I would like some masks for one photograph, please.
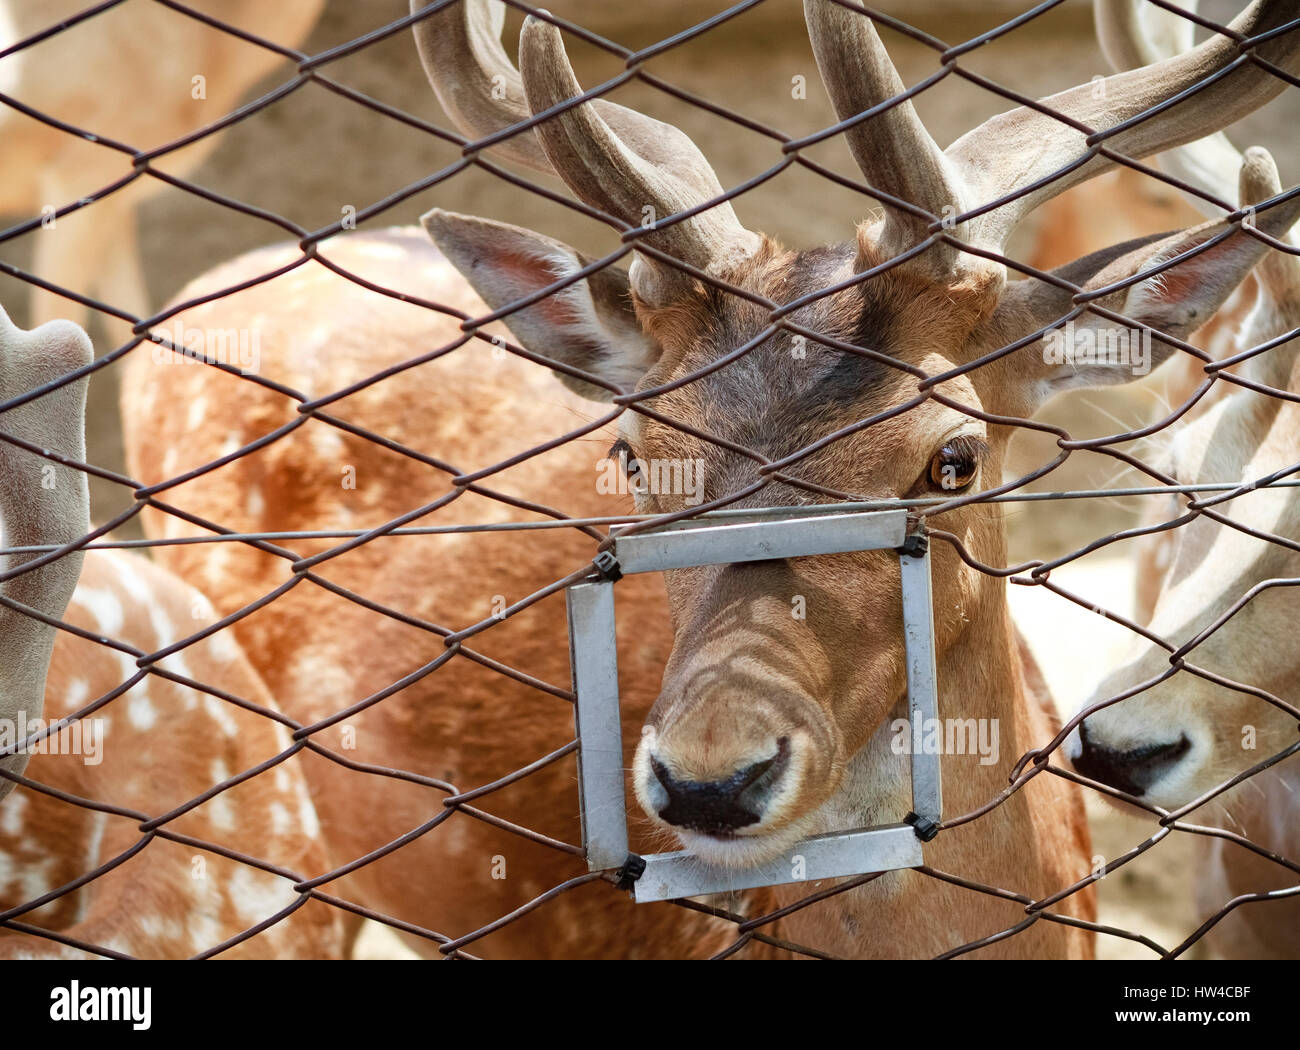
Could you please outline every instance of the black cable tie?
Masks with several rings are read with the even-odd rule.
[[[928,551],[928,535],[922,532],[908,535],[903,544],[896,549],[898,553],[911,557],[920,557]]]
[[[614,582],[622,578],[622,572],[616,557],[611,551],[600,551],[592,561],[599,575],[607,581]]]
[[[630,891],[637,880],[644,874],[647,865],[643,857],[634,853],[629,853],[624,863],[617,873],[618,877],[617,888]]]
[[[939,826],[937,822],[921,816],[914,812],[909,812],[904,819],[904,823],[912,826],[919,839],[923,842],[931,841],[938,834]]]

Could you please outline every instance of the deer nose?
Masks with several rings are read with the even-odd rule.
[[[724,835],[760,821],[774,786],[785,773],[789,756],[789,737],[783,737],[778,741],[776,753],[766,759],[744,766],[725,778],[708,781],[678,779],[657,756],[651,756],[651,769],[666,794],[667,802],[657,810],[660,818],[672,825],[704,834]]]
[[[1140,796],[1187,753],[1192,744],[1186,735],[1180,735],[1178,740],[1168,743],[1149,745],[1129,750],[1116,750],[1104,747],[1091,737],[1085,720],[1079,727],[1080,749],[1078,756],[1073,759],[1074,768],[1083,775],[1135,796]]]

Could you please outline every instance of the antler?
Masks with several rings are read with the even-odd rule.
[[[87,475],[0,439],[0,507],[5,545],[12,547],[70,543],[90,531]],[[18,329],[0,307],[0,403],[19,396],[90,362],[92,354],[88,337],[71,322],[55,321],[28,332]],[[57,630],[18,609],[0,604],[0,715],[13,725],[20,712],[29,720],[41,715],[46,675]],[[85,461],[84,418],[87,381],[84,377],[40,397],[0,413],[0,432],[78,462]],[[79,550],[0,582],[0,595],[47,616],[62,617],[80,576],[82,556]],[[21,773],[29,756],[22,754],[0,758],[0,768]],[[3,569],[10,572],[40,555],[27,554],[5,557]],[[12,788],[14,782],[0,778],[0,799]]]
[[[1123,71],[1154,63],[1189,50],[1193,47],[1193,21],[1140,0],[1094,0],[1094,11],[1098,36],[1103,52],[1114,70]],[[1215,133],[1161,155],[1161,166],[1175,177],[1229,204],[1236,199],[1239,174],[1242,170],[1242,155],[1223,132]],[[1187,199],[1207,217],[1218,218],[1224,211],[1196,195],[1187,194]],[[1197,0],[1183,0],[1186,10],[1193,15],[1197,9]]]
[[[1195,48],[1138,69],[1108,77],[1100,85],[1084,84],[1041,100],[1046,112],[1026,105],[992,118],[945,149],[942,164],[906,102],[891,109],[892,119],[872,118],[852,128],[850,143],[864,173],[875,187],[937,213],[935,205],[945,198],[969,210],[1012,198],[969,220],[955,235],[977,248],[1000,252],[1018,223],[1036,206],[1117,164],[1099,153],[1071,169],[1070,165],[1088,156],[1087,135],[1060,116],[1100,132],[1118,127],[1202,85],[1173,105],[1125,127],[1104,141],[1108,149],[1136,159],[1177,147],[1235,122],[1279,93],[1286,83],[1256,62],[1243,58],[1236,40],[1219,34]],[[857,62],[823,63],[823,75],[842,121],[889,99],[900,83],[874,32],[848,26],[854,20],[866,24],[866,16],[849,12],[833,0],[804,0],[819,58],[836,55],[840,47],[825,37],[829,28],[849,33],[862,52]],[[1300,0],[1257,0],[1230,25],[1240,37],[1253,38],[1288,25],[1300,16]],[[1300,31],[1291,30],[1258,43],[1252,53],[1291,74],[1300,68]],[[907,224],[916,232],[917,221],[899,217],[895,208],[881,236]]]
[[[852,155],[869,184],[939,217],[946,209],[964,210],[962,181],[925,128],[908,99],[844,131]],[[846,120],[904,92],[904,87],[870,19],[828,0],[804,0],[805,17],[818,68],[840,120]],[[892,206],[886,208],[883,225],[876,233],[876,243],[890,257],[923,240],[930,221]],[[956,272],[970,256],[941,241],[926,255],[941,271]],[[965,228],[954,230],[956,237],[965,237]]]
[[[531,118],[520,75],[502,47],[501,38],[505,12],[504,4],[478,0],[463,0],[413,24],[413,32],[421,62],[438,100],[458,129],[471,139],[482,139]],[[552,173],[551,164],[532,130],[524,130],[492,147],[500,155],[535,170]],[[413,16],[431,5],[425,0],[409,0]]]
[[[522,164],[556,173],[580,200],[634,226],[701,207],[724,193],[708,161],[681,130],[614,103],[596,99],[562,110],[531,129],[506,139],[497,149]],[[544,20],[528,17],[521,32],[520,71],[514,69],[500,44],[501,9],[487,0],[467,0],[416,24],[416,39],[424,67],[443,106],[463,133],[477,140],[561,105],[583,93],[566,55],[559,29]],[[729,202],[724,201],[646,235],[647,243],[705,272],[721,272],[756,251],[762,238],[742,227]],[[641,255],[631,274],[638,295],[650,302],[660,301],[681,278],[681,274]],[[426,7],[422,0],[411,0],[413,14]]]
[[[1142,120],[1105,140],[1108,149],[1136,160],[1176,147],[1232,124],[1280,93],[1287,82],[1248,59],[1229,69],[1241,56],[1236,41],[1218,34],[1196,48],[1145,67],[1108,77],[1099,85],[1081,85],[1043,100],[1043,106],[1099,131],[1115,128],[1204,83],[1203,87],[1166,110]],[[963,173],[975,199],[987,203],[1052,175],[1087,152],[1085,134],[1051,116],[1026,106],[989,120],[945,151]],[[1117,162],[1100,155],[980,218],[977,242],[1000,249],[1019,221],[1034,208],[1069,188],[1114,166]],[[1286,25],[1300,17],[1300,0],[1257,0],[1228,27],[1243,37],[1254,37]],[[1293,30],[1258,44],[1253,53],[1290,74],[1300,69],[1300,32]],[[990,158],[1010,157],[990,165]]]

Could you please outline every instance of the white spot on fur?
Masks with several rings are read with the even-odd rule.
[[[182,940],[185,936],[185,929],[183,924],[177,919],[154,914],[144,913],[136,920],[141,933],[146,940],[154,944],[161,942],[171,945]]]
[[[124,610],[118,596],[107,590],[82,586],[77,588],[73,601],[85,611],[93,620],[99,632],[113,637],[120,632],[124,621]]]
[[[232,832],[237,828],[237,822],[234,807],[227,793],[223,792],[209,800],[202,809],[208,816],[214,829],[224,832]],[[228,777],[222,777],[223,782]]]
[[[76,710],[85,704],[90,696],[90,686],[88,680],[79,678],[70,681],[64,693],[63,698],[64,708],[68,711]]]
[[[205,695],[203,701],[204,710],[218,725],[225,736],[232,739],[239,734],[239,724],[232,715],[225,702],[210,695]]]
[[[6,896],[16,896],[19,901],[30,901],[41,896],[54,887],[48,875],[55,858],[51,857],[34,860],[26,858],[19,864],[7,853],[0,850],[0,886],[9,887],[16,885],[18,889],[16,894],[7,889]]]
[[[186,924],[186,928],[190,939],[190,947],[195,953],[220,943],[224,940],[221,929],[215,918],[198,910],[190,911]]]
[[[25,819],[25,812],[28,806],[28,799],[20,788],[12,793],[0,807],[0,832],[11,837],[18,837],[23,830]],[[0,877],[0,883],[5,881]]]
[[[192,432],[200,428],[207,415],[208,402],[206,396],[200,395],[190,403],[187,413],[186,425],[188,430]]]
[[[293,829],[293,823],[291,815],[286,807],[280,802],[276,801],[271,803],[268,809],[272,833],[278,836],[287,836]]]
[[[131,692],[127,699],[127,715],[130,725],[137,730],[144,731],[152,729],[157,721],[157,712],[147,692],[137,688]]]
[[[212,657],[223,662],[236,662],[242,657],[242,651],[230,628],[226,628],[209,638],[208,643]]]
[[[292,738],[287,728],[281,723],[277,721],[273,723],[273,732],[275,741],[275,745],[278,751],[282,752],[288,749],[292,744]],[[287,776],[287,772],[280,766],[276,766],[277,773],[282,773]]]
[[[296,896],[290,883],[286,880],[260,872],[250,867],[241,867],[235,871],[230,880],[232,898],[236,909],[243,920],[251,924],[267,918],[291,904]]]
[[[310,838],[314,839],[319,836],[320,828],[317,812],[309,796],[304,792],[300,795],[299,808],[299,820],[302,831]]]
[[[327,424],[322,424],[317,421],[311,424],[310,439],[313,453],[323,458],[332,459],[342,455],[344,451],[344,444],[341,436],[337,429]]]
[[[230,564],[232,556],[231,545],[227,543],[218,543],[206,561],[205,570],[205,578],[209,586],[214,592],[222,587],[232,574]]]
[[[110,552],[109,559],[114,565],[117,571],[115,582],[130,598],[141,605],[148,606],[156,602],[156,594],[141,572],[141,564],[138,560],[125,558]]]
[[[179,640],[175,625],[165,611],[161,604],[155,603],[149,607],[149,617],[151,626],[154,630],[157,648],[162,648],[170,645]]]

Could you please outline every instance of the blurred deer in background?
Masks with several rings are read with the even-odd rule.
[[[1072,166],[1088,149],[1078,128],[1028,106],[997,116],[941,151],[905,101],[843,131],[865,179],[888,207],[846,244],[793,252],[742,226],[699,150],[675,128],[601,99],[565,107],[580,91],[556,27],[534,16],[523,24],[518,71],[500,46],[501,10],[475,0],[443,9],[415,25],[422,62],[446,111],[471,141],[547,112],[550,117],[496,145],[507,160],[558,175],[577,198],[634,230],[649,207],[660,222],[642,234],[629,272],[608,265],[545,295],[591,262],[556,240],[498,222],[434,211],[424,221],[442,255],[404,231],[361,233],[325,245],[330,262],[367,280],[475,317],[524,301],[504,318],[524,354],[463,342],[455,317],[376,295],[313,264],[181,314],[184,325],[257,328],[263,375],[296,393],[133,353],[122,392],[131,472],[150,485],[237,452],[244,453],[166,492],[169,506],[237,530],[371,528],[437,511],[439,525],[502,520],[545,503],[579,516],[611,510],[593,489],[592,446],[564,434],[592,429],[593,406],[561,399],[527,359],[554,367],[577,394],[609,401],[634,389],[648,400],[623,413],[615,454],[627,461],[702,459],[705,500],[752,507],[869,498],[970,495],[997,485],[1013,425],[1059,390],[1132,380],[1123,366],[1049,361],[1042,336],[1070,316],[1078,327],[1148,326],[1182,339],[1219,308],[1267,247],[1223,221],[1115,246],[1057,269],[1052,281],[1008,281],[996,253],[1030,210],[1112,166],[1103,154]],[[562,616],[552,600],[441,652],[448,622],[488,615],[493,594],[515,600],[566,576],[592,557],[592,540],[570,530],[527,540],[505,534],[290,541],[285,550],[160,548],[160,560],[208,586],[226,612],[293,584],[235,628],[285,710],[303,722],[326,720],[314,740],[351,764],[314,762],[310,778],[336,864],[400,844],[348,874],[347,889],[370,906],[435,930],[474,930],[580,871],[574,859],[458,813],[447,831],[429,823],[429,793],[486,785],[572,741],[570,711],[498,672],[500,659],[549,684],[568,679]],[[906,759],[890,750],[889,721],[906,711],[896,559],[874,552],[668,573],[668,613],[639,576],[619,583],[627,745],[637,751],[632,783],[650,822],[638,841],[672,836],[709,862],[742,868],[779,854],[804,834],[870,824],[907,809]],[[945,801],[952,815],[970,812],[999,794],[1014,758],[1049,739],[1056,725],[1010,621],[1003,580],[970,564],[1006,564],[1001,516],[957,499],[934,536],[935,623],[941,703],[1000,724],[1005,761],[991,766],[945,755]],[[773,933],[835,954],[929,956],[989,937],[983,955],[1090,956],[1092,895],[1074,892],[1013,937],[992,937],[1026,920],[1020,906],[912,872],[896,872],[781,918]],[[1114,128],[1211,77],[1205,88],[1108,138],[1110,149],[1144,158],[1230,124],[1277,94],[1285,83],[1254,63],[1235,64],[1236,42],[1217,37],[1183,55],[1046,98],[1045,106],[1093,129]],[[1041,775],[977,821],[947,829],[927,849],[935,867],[1041,899],[1087,878],[1090,852],[1080,793],[1068,781]],[[648,906],[610,912],[607,896],[585,890],[564,893],[484,941],[503,955],[693,954],[726,946],[734,935],[702,916]],[[869,20],[828,0],[804,5],[818,65],[842,121],[904,90]],[[579,836],[572,768],[554,761],[492,796],[492,815],[570,842]],[[247,254],[195,281],[182,297],[205,296],[294,260],[296,247]],[[1300,2],[1253,3],[1232,25],[1248,37],[1288,23]],[[751,917],[816,889],[803,884],[756,892],[739,905]],[[1300,67],[1298,32],[1261,42],[1259,53],[1288,71]],[[150,511],[145,525],[153,536],[186,536],[194,526]],[[1260,230],[1286,230],[1300,209],[1294,201],[1260,215]],[[685,509],[672,493],[637,497],[645,514]],[[303,416],[300,403],[344,388],[323,419]],[[521,875],[492,883],[489,860],[500,852]],[[949,228],[936,217],[1003,201]],[[371,774],[357,766],[417,772],[427,783]],[[430,469],[453,472],[450,489],[430,491]],[[802,305],[769,328],[770,310],[800,300]],[[248,447],[284,423],[294,426],[268,444]],[[806,620],[789,615],[798,595],[807,597]],[[360,382],[392,367],[392,382]]]
[[[185,684],[189,680],[274,714],[275,705],[228,630],[211,635],[154,664],[143,661],[216,620],[210,602],[171,574],[142,557],[74,548],[90,531],[86,475],[65,463],[84,464],[84,377],[0,412],[0,518],[6,550],[53,546],[54,552],[8,553],[0,577],[0,753],[0,918],[0,958],[85,958],[77,942],[134,957],[186,957],[214,948],[295,903],[291,871],[305,879],[322,873],[325,863],[316,814],[297,762],[291,758],[176,815],[154,831],[139,825],[184,805],[292,746],[285,726],[223,697]],[[56,382],[88,364],[93,353],[86,335],[67,321],[22,332],[0,309],[0,406]],[[342,919],[330,906],[312,900],[281,922],[222,953],[221,957],[338,957],[342,944]],[[240,863],[168,833],[252,854],[264,867]],[[55,892],[123,856],[124,862],[65,895]],[[62,726],[41,740],[45,726]]]
[[[1259,484],[1270,477],[1291,477],[1300,462],[1297,356],[1300,346],[1300,258],[1272,248],[1256,270],[1225,374],[1241,376],[1245,386],[1218,380],[1227,390],[1212,406],[1196,411],[1178,426],[1153,465],[1179,484],[1241,483],[1248,491],[1216,504],[1222,493],[1174,496],[1150,524],[1179,519],[1182,499],[1199,499],[1231,525],[1204,514],[1140,541],[1139,620],[1209,676],[1183,671],[1157,682],[1170,671],[1170,650],[1135,636],[1124,664],[1100,684],[1084,708],[1151,682],[1150,687],[1086,718],[1072,742],[1073,762],[1082,773],[1157,806],[1173,810],[1203,796],[1248,767],[1295,744],[1300,720],[1300,653],[1295,644],[1295,596],[1292,590],[1300,576],[1300,489]],[[1233,958],[1294,958],[1300,951],[1300,761],[1291,756],[1218,797],[1207,811],[1265,852],[1219,837],[1200,838],[1195,882],[1198,906],[1207,917],[1237,897],[1274,893],[1268,902],[1239,907],[1210,932],[1206,942],[1216,953]],[[1244,207],[1264,204],[1284,189],[1270,154],[1256,147],[1241,155],[1222,136],[1207,149],[1202,142],[1182,148],[1182,178],[1218,200]],[[1135,0],[1105,0],[1097,5],[1104,39],[1115,49],[1132,46],[1136,22]],[[1228,150],[1237,161],[1240,187],[1228,180]],[[1203,811],[1196,810],[1186,820],[1198,823]]]
[[[255,84],[285,60],[282,56],[157,3],[129,3],[103,12],[0,59],[0,94],[85,132],[145,152],[180,139],[227,116]],[[34,246],[31,272],[42,280],[142,317],[151,310],[137,243],[137,214],[141,205],[168,185],[146,173],[90,205],[57,218],[51,214],[132,174],[131,155],[38,120],[11,105],[0,104],[0,215],[47,219],[30,235]],[[267,3],[260,0],[194,0],[192,8],[285,47],[296,47],[307,35],[324,6],[324,0]],[[90,7],[84,0],[0,0],[0,52]],[[87,324],[88,308],[56,292],[32,286],[28,324],[35,326],[60,317]],[[150,163],[178,179],[191,175],[221,140],[216,133]],[[104,320],[117,339],[121,324],[105,315]]]

